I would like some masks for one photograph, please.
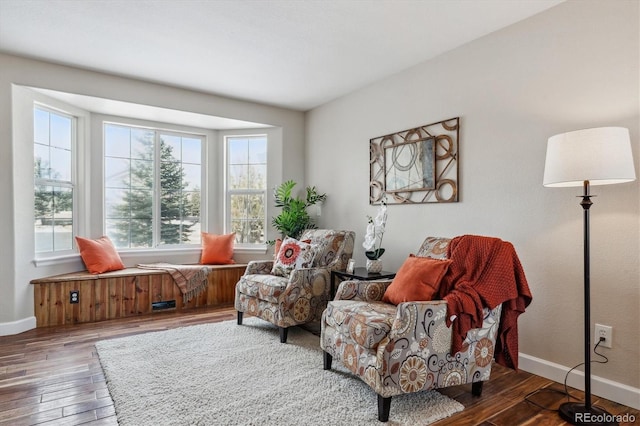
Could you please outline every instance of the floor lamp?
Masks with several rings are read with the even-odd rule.
[[[591,404],[591,345],[590,294],[589,209],[593,203],[589,192],[590,186],[630,182],[636,179],[629,135],[627,128],[611,127],[604,127],[576,131],[555,135],[548,139],[543,184],[548,187],[559,187],[582,186],[583,192],[581,204],[584,214],[584,374],[585,383],[584,387],[585,397],[584,402],[566,402],[559,407],[559,414],[564,420],[575,425],[608,425],[617,423],[611,421],[611,415],[604,410]]]

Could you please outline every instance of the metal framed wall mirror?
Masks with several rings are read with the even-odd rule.
[[[396,204],[447,202],[458,202],[458,196],[459,121],[459,117],[370,139],[370,204],[380,204],[383,194],[387,194],[387,204]]]

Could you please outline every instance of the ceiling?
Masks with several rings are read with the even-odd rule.
[[[224,96],[304,111],[311,109],[386,77],[559,4],[562,0],[219,0],[0,0],[0,51]]]

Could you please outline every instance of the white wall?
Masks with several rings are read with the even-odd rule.
[[[33,293],[29,281],[34,278],[78,270],[82,266],[80,261],[54,266],[36,267],[33,263],[33,223],[31,219],[33,208],[33,154],[32,141],[24,137],[24,129],[14,128],[13,121],[22,111],[19,101],[12,107],[12,97],[16,86],[34,87],[152,106],[267,124],[275,127],[268,132],[282,141],[276,152],[276,158],[269,158],[277,168],[268,170],[276,183],[286,179],[294,179],[305,184],[302,160],[304,153],[304,115],[300,112],[231,99],[47,63],[4,54],[0,54],[0,192],[2,199],[0,214],[0,305],[0,335],[17,333],[36,326],[33,314]],[[222,224],[213,224],[212,232],[220,232]],[[248,260],[244,254],[238,261]]]
[[[368,205],[369,142],[371,138],[458,116],[461,120],[460,147],[460,202],[447,204],[390,205],[388,211],[389,218],[383,246],[388,250],[382,258],[386,269],[397,269],[409,253],[416,250],[425,236],[454,236],[469,233],[495,236],[513,242],[522,262],[535,300],[519,321],[521,353],[565,366],[573,366],[583,360],[582,208],[578,205],[581,188],[544,188],[542,182],[547,139],[554,134],[584,128],[603,126],[624,126],[630,129],[637,173],[639,153],[639,2],[635,1],[570,1],[306,113],[306,181],[328,192],[320,224],[355,230],[356,234],[356,264],[365,265],[362,244],[367,216],[377,209]],[[592,230],[592,320],[614,327],[613,350],[604,350],[611,361],[607,365],[593,365],[593,374],[640,389],[640,260],[639,182],[629,184],[593,187],[595,205],[591,208]]]

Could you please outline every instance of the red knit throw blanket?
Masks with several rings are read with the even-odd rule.
[[[517,318],[533,300],[523,269],[512,244],[496,238],[468,235],[453,238],[448,247],[448,258],[452,260],[449,270],[442,280],[440,291],[441,298],[447,300],[447,325],[451,324],[450,318],[453,314],[458,318],[453,322],[452,355],[463,349],[463,342],[469,329],[482,327],[483,319],[483,306],[492,309],[503,303],[495,351],[495,361],[504,366],[518,370],[518,337]]]
[[[137,267],[144,269],[151,269],[162,270],[170,274],[181,291],[183,295],[183,302],[186,303],[191,299],[201,293],[207,286],[207,278],[210,271],[207,266],[199,265],[179,265],[166,263],[143,264],[138,264]]]

